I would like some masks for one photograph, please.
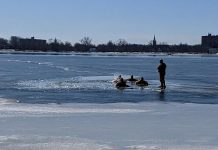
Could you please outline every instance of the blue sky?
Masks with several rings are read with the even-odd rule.
[[[218,8],[217,10],[218,0],[137,0],[0,0],[1,9],[0,10],[0,37],[8,38],[12,35],[27,37],[35,36],[37,38],[42,38],[47,40],[50,38],[57,38],[63,41],[68,41],[73,43],[78,42],[85,36],[89,36],[93,39],[93,43],[97,44],[102,43],[106,43],[110,40],[115,42],[121,38],[126,40],[131,43],[146,44],[152,39],[155,33],[158,42],[166,42],[169,44],[180,44],[178,43],[199,44],[201,41],[201,36],[208,34],[206,33],[218,34]]]

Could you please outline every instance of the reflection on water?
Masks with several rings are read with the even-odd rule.
[[[159,93],[160,101],[166,101],[165,96],[165,91],[163,90],[162,89]]]

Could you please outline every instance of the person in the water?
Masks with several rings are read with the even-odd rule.
[[[161,85],[160,86],[161,89],[165,89],[166,87],[165,81],[166,67],[167,67],[165,63],[164,63],[162,59],[161,58],[160,63],[157,69],[158,69],[160,81]]]
[[[135,85],[142,86],[148,86],[148,82],[143,79],[145,78],[141,77],[141,79],[135,82],[137,84]]]
[[[126,83],[122,77],[121,77],[120,81],[117,82],[116,85],[117,88],[129,87]]]
[[[120,75],[114,80],[112,81],[115,83],[117,83],[121,80],[122,76]]]
[[[138,80],[134,78],[132,74],[131,76],[128,80],[127,78],[127,81],[134,82]]]

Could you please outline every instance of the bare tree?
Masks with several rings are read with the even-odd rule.
[[[0,38],[0,44],[3,45],[7,45],[8,44],[8,40],[3,38]]]
[[[119,39],[116,44],[118,45],[116,46],[123,46],[128,45],[128,42],[124,39]]]
[[[91,46],[92,44],[92,39],[88,37],[85,37],[80,40],[81,44],[88,46]]]
[[[9,44],[7,39],[1,38],[0,39],[0,49],[2,49],[8,47]]]
[[[150,40],[148,43],[149,46],[152,46],[153,44],[153,40]]]
[[[166,42],[160,42],[159,45],[168,45],[168,43]]]
[[[65,44],[65,46],[70,47],[72,47],[72,44],[70,42],[66,41]]]
[[[112,40],[108,41],[107,46],[109,46],[110,47],[116,45],[111,41]]]
[[[11,46],[15,49],[19,48],[20,40],[22,38],[15,36],[11,36],[10,41]]]

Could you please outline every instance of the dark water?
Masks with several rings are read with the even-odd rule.
[[[101,56],[93,54],[91,55],[25,55],[2,54],[0,57],[0,98],[12,99],[24,103],[38,104],[57,103],[100,103],[137,102],[151,102],[164,101],[169,102],[218,104],[218,57],[184,56],[135,56],[127,55],[129,56],[107,55]],[[142,88],[129,84],[131,87],[123,90],[118,90],[111,81],[120,74],[127,78],[132,74],[138,77],[142,76],[151,84],[146,88]],[[156,69],[160,58],[164,59],[167,65],[167,73],[166,80],[167,88],[164,92],[160,92],[156,89],[159,85],[158,74]]]

